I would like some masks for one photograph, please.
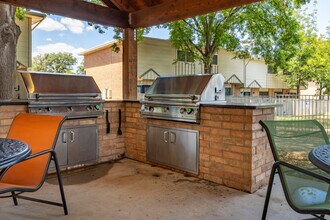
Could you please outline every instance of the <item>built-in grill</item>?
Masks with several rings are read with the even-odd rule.
[[[202,75],[172,76],[158,77],[146,93],[143,101],[142,99],[141,115],[144,117],[188,122],[199,123],[200,119],[200,102],[220,101],[224,102],[225,98],[224,77],[220,74],[204,74]]]
[[[19,71],[18,74],[18,84],[17,91],[18,89],[17,98],[19,99],[28,101],[28,108],[30,113],[58,114],[65,115],[69,118],[85,118],[103,116],[103,101],[101,97],[101,92],[94,80],[91,76],[68,74],[39,73],[33,72]]]

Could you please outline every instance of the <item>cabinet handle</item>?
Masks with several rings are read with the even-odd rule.
[[[70,141],[71,143],[75,141],[75,133],[72,131],[70,131]]]
[[[175,143],[176,141],[176,134],[174,132],[170,132],[170,143]]]
[[[67,143],[67,136],[66,132],[63,132],[62,135],[62,143]]]
[[[168,143],[168,136],[169,132],[167,131],[166,130],[163,134],[163,138],[165,143]]]

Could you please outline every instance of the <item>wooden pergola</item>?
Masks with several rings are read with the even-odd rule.
[[[81,0],[0,0],[0,3],[3,3],[26,8],[40,11],[46,13],[54,14],[95,23],[108,26],[124,28],[123,57],[123,99],[136,99],[137,92],[136,88],[137,82],[137,44],[134,35],[134,30],[138,28],[162,24],[173,21],[230,8],[259,1],[262,0],[102,0],[103,5],[99,5]]]

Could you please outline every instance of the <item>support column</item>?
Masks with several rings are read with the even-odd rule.
[[[137,98],[137,41],[136,36],[135,34],[136,30],[131,28],[127,28],[124,30],[123,49],[123,99],[136,100]]]

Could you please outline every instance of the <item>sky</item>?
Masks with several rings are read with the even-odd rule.
[[[84,51],[98,46],[113,40],[113,30],[110,28],[103,34],[98,33],[92,26],[90,26],[85,22],[69,18],[51,15],[49,15],[40,23],[32,33],[32,51],[33,55],[56,52],[70,52],[78,59],[78,63],[82,61],[82,57],[78,55],[80,53]],[[330,7],[330,0],[318,0],[317,9],[317,27],[320,34],[326,34],[326,26],[330,26],[330,15],[329,11]],[[153,28],[148,35],[150,37],[168,39],[170,33],[166,30]],[[313,4],[311,3],[306,7],[313,8]]]

